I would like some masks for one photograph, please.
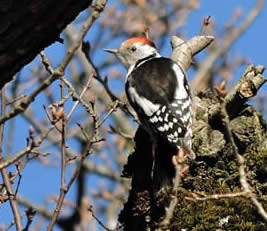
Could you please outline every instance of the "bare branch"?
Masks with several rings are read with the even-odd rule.
[[[191,84],[193,90],[198,91],[202,90],[202,84],[207,82],[210,77],[209,73],[211,68],[213,67],[216,60],[228,50],[233,43],[249,26],[255,19],[263,8],[263,6],[264,0],[257,0],[257,2],[255,6],[248,15],[247,17],[241,25],[237,28],[232,30],[224,41],[222,45],[212,52],[207,59],[203,62],[202,62],[198,68],[199,71],[198,71]]]
[[[176,36],[172,36],[171,42],[173,50],[171,57],[172,60],[179,64],[182,69],[183,69],[185,73],[190,66],[192,61],[193,56],[195,55],[204,49],[214,40],[214,36],[196,36],[191,39],[187,41],[185,41],[180,38]]]
[[[105,225],[96,215],[93,210],[93,208],[91,205],[88,209],[88,210],[92,215],[94,218],[104,230],[109,231],[114,231],[112,230],[105,226]]]
[[[239,169],[239,174],[240,184],[244,192],[249,194],[250,199],[257,209],[259,213],[266,222],[267,222],[267,214],[262,205],[256,198],[254,194],[252,192],[250,188],[250,186],[247,180],[247,175],[245,171],[244,160],[243,156],[239,155],[238,149],[235,143],[232,132],[230,126],[230,122],[228,114],[226,110],[226,104],[224,100],[223,105],[221,111],[224,123],[225,123],[226,133],[229,139],[234,155],[235,153],[236,158],[236,162]]]
[[[201,29],[199,34],[202,35],[204,35],[207,28],[210,22],[209,23],[211,16],[208,16],[203,19],[203,20]]]
[[[201,201],[214,200],[227,199],[239,197],[248,197],[249,193],[247,192],[239,192],[235,193],[222,194],[218,194],[208,195],[203,197],[199,197],[197,194],[193,193],[192,192],[192,197],[186,197],[186,199],[192,201],[190,200],[197,201]]]
[[[45,68],[49,74],[53,74],[54,70],[50,64],[48,59],[45,55],[44,51],[41,51],[40,54],[41,60]]]
[[[25,111],[29,105],[33,102],[36,96],[55,81],[59,77],[63,76],[66,67],[69,63],[75,52],[77,51],[81,44],[87,32],[99,16],[99,15],[103,9],[106,3],[106,1],[102,1],[104,2],[98,2],[91,16],[88,21],[84,24],[83,29],[81,35],[78,40],[74,43],[73,47],[71,47],[66,56],[59,66],[54,70],[53,74],[46,80],[35,90],[18,105],[6,115],[0,117],[0,124],[1,124],[19,114]]]
[[[58,69],[62,72],[63,72],[70,61],[72,57],[75,52],[80,46],[83,40],[83,39],[87,32],[103,10],[105,6],[107,1],[103,0],[105,1],[99,1],[95,4],[94,9],[91,16],[84,25],[82,33],[78,39],[74,44],[72,48],[68,51],[68,54],[61,64],[59,65]],[[69,182],[65,188],[61,188],[59,198],[51,220],[47,229],[47,231],[51,231],[53,228],[59,215],[60,210],[61,208],[66,194],[70,188],[72,184],[77,177],[79,173],[82,166],[83,162],[87,155],[89,150],[91,149],[92,143],[88,142],[90,143],[87,143],[87,147],[82,155],[81,159],[72,177]],[[95,136],[95,132],[94,131],[90,140]]]
[[[52,217],[53,213],[43,206],[39,206],[35,204],[31,201],[26,199],[20,195],[17,195],[17,200],[21,206],[22,204],[23,206],[28,208],[32,208],[39,214],[48,219],[50,219]]]
[[[16,199],[14,192],[12,188],[12,185],[9,178],[6,168],[1,168],[1,173],[3,180],[7,193],[9,200],[10,205],[12,210],[16,226],[17,231],[21,231],[22,229],[22,223],[20,214]],[[4,129],[4,124],[0,124],[0,161],[1,163],[3,159],[2,154],[3,137]],[[5,106],[6,108],[5,101],[5,88],[3,87],[1,91],[1,115],[4,115],[5,111]]]
[[[34,148],[39,146],[42,142],[48,135],[52,130],[54,127],[54,125],[52,126],[46,130],[46,132],[42,134],[38,140],[34,141],[34,143],[30,144],[23,150],[14,155],[13,157],[3,162],[3,160],[0,164],[0,169],[2,169],[7,167],[14,163],[21,158],[27,154],[32,153],[30,152],[34,153],[33,150]]]
[[[80,99],[82,99],[84,94],[85,94],[88,89],[90,86],[92,80],[95,74],[94,72],[88,79],[88,80],[81,93],[79,96]],[[72,114],[80,102],[81,101],[79,101],[75,102],[75,103],[66,117],[66,121],[70,121],[69,120]]]
[[[24,231],[28,231],[31,224],[36,213],[32,207],[29,207],[26,211],[25,213],[27,217],[27,223],[24,229],[22,230]]]
[[[96,126],[97,130],[105,121],[114,111],[116,111],[117,106],[118,108],[119,102],[117,99],[115,102],[114,101],[110,107],[110,110],[108,112],[101,121],[97,122]]]

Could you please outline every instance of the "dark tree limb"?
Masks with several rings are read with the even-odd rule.
[[[12,80],[14,74],[19,71],[22,67],[28,63],[43,49],[56,41],[60,41],[59,35],[62,31],[70,22],[74,20],[80,12],[90,6],[92,2],[91,0],[60,0],[56,1],[52,0],[41,1],[31,0],[15,0],[11,1],[0,1],[0,70],[1,76],[0,83],[0,87]]]

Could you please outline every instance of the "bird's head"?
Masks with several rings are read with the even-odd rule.
[[[157,50],[155,45],[152,41],[145,37],[133,37],[123,42],[118,49],[105,49],[105,51],[109,52],[115,55],[120,61],[123,64],[126,69],[128,69],[134,65],[140,60],[141,60],[150,56],[158,57],[160,56]]]

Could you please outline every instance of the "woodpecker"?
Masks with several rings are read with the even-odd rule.
[[[179,65],[170,59],[161,56],[158,51],[154,43],[149,39],[145,37],[133,37],[123,42],[118,49],[106,49],[104,50],[115,55],[127,70],[125,89],[128,100],[130,104],[136,112],[141,124],[150,135],[153,143],[158,136],[164,139],[171,145],[177,147],[177,152],[183,149],[189,158],[194,158],[194,154],[191,150],[192,124],[192,99],[190,89],[185,74]],[[152,148],[156,146],[155,144]]]

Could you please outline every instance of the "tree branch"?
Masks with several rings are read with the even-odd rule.
[[[12,188],[12,185],[10,181],[9,176],[5,168],[1,168],[1,173],[3,180],[7,193],[9,201],[13,214],[16,226],[17,231],[21,231],[22,229],[22,223],[18,207],[16,199],[14,192]],[[5,106],[6,108],[5,101],[5,88],[3,87],[1,91],[1,114],[2,116],[5,112]],[[1,124],[0,127],[0,162],[2,162],[2,150],[3,140],[4,124]]]
[[[90,142],[87,142],[86,148],[85,149],[82,155],[79,163],[75,170],[75,171],[69,182],[66,186],[65,188],[61,188],[59,197],[52,217],[48,227],[46,231],[51,231],[53,228],[57,220],[66,194],[69,190],[74,181],[77,177],[83,164],[83,162],[87,156],[89,151],[90,150],[92,145],[92,141],[96,134],[95,127],[94,125],[94,130],[91,135]],[[80,46],[87,32],[103,10],[107,2],[108,1],[104,0],[102,1],[98,1],[94,6],[94,10],[92,13],[91,18],[90,16],[85,24],[84,24],[82,33],[81,34],[76,42],[69,51],[68,54],[61,64],[59,65],[58,69],[62,72],[64,71],[68,63],[70,62],[71,58],[75,52]]]
[[[214,65],[215,61],[226,52],[227,52],[230,47],[233,43],[249,26],[255,19],[263,8],[263,6],[264,0],[257,0],[257,2],[255,6],[248,15],[247,17],[241,25],[237,28],[232,30],[224,41],[222,45],[212,52],[205,61],[201,63],[197,70],[199,70],[194,78],[191,83],[192,89],[199,92],[203,89],[203,83],[206,83],[210,77],[209,73],[211,69]]]
[[[70,22],[74,20],[80,12],[90,6],[92,2],[91,0],[61,0],[55,1],[51,0],[43,1],[28,0],[26,1],[5,1],[1,4],[0,15],[1,26],[0,61],[0,73],[1,71],[0,87],[12,79],[13,75],[34,58],[39,52],[52,43],[56,41],[61,41],[59,36],[62,31]]]

